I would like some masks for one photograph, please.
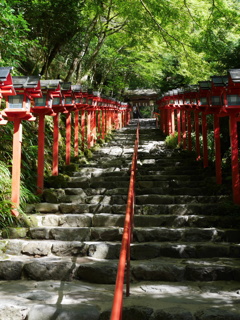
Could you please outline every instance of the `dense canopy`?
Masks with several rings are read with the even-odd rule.
[[[155,88],[165,90],[175,86],[203,80],[216,73],[223,74],[227,69],[240,67],[240,39],[240,16],[239,12],[240,0],[84,0],[1,0],[0,32],[0,66],[14,66],[14,74],[19,75],[41,74],[43,79],[56,78],[88,85],[108,95],[121,96],[126,88]]]

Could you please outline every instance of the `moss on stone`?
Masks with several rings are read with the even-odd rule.
[[[75,172],[78,171],[79,167],[80,166],[76,163],[71,163],[71,164],[63,166],[61,169],[62,174],[64,174],[70,176]]]
[[[50,187],[57,188],[66,188],[68,184],[70,177],[68,175],[59,173],[61,174],[57,175],[59,176],[51,176],[47,177],[45,181],[45,186],[48,188],[52,188]]]

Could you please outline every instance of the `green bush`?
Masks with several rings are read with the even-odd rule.
[[[178,142],[178,134],[176,131],[175,133],[170,135],[166,137],[165,142],[166,146],[171,149],[175,149],[175,148],[179,147]]]

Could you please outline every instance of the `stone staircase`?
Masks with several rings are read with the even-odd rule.
[[[154,128],[154,121],[141,119],[140,140],[136,193],[134,241],[131,247],[131,296],[124,300],[123,320],[240,320],[240,235],[239,228],[240,216],[232,205],[228,194],[221,194],[208,172],[187,152],[166,149],[160,132]],[[24,319],[33,320],[105,320],[109,319],[121,241],[129,180],[129,169],[131,162],[137,122],[133,121],[128,127],[114,134],[114,138],[93,154],[92,160],[86,165],[82,165],[70,179],[66,188],[57,188],[45,190],[42,203],[29,205],[28,209],[32,227],[12,229],[0,242],[1,253],[0,268],[0,320]]]

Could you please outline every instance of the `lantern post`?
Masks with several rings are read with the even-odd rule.
[[[102,127],[101,136],[104,141],[106,134],[106,110],[105,99],[102,98],[101,106],[102,114]]]
[[[174,91],[172,90],[170,91],[169,92],[168,110],[168,133],[173,135],[175,131],[175,119],[174,112],[175,104],[174,95]]]
[[[91,90],[88,90],[87,108],[87,145],[88,149],[92,147],[93,145],[93,137],[94,131],[93,124],[94,126],[93,104],[93,95]]]
[[[94,144],[95,144],[97,139],[99,136],[101,128],[100,109],[100,105],[99,105],[101,102],[100,92],[96,91],[94,91],[93,94],[93,99],[94,123]]]
[[[37,178],[37,194],[42,194],[44,187],[44,160],[45,138],[45,115],[51,116],[55,115],[52,108],[53,95],[55,95],[60,91],[59,80],[41,80],[40,82],[42,94],[42,97],[38,98],[34,98],[32,102],[32,107],[31,109],[34,115],[38,115],[39,122],[38,123],[38,157]]]
[[[66,114],[66,165],[70,165],[71,147],[71,112],[76,110],[76,109],[73,92],[71,86],[71,82],[62,82],[60,83],[61,87],[61,94],[62,92],[63,101],[65,109],[64,113]]]
[[[72,86],[73,96],[74,94],[75,108],[76,106],[74,113],[74,157],[77,157],[79,152],[79,110],[81,106],[81,100],[82,96],[81,87],[80,85],[74,85]]]
[[[227,114],[222,110],[224,109],[223,104],[223,99],[222,99],[227,86],[228,78],[227,76],[213,76],[211,78],[212,80],[212,84],[210,100],[210,108],[209,108],[212,112],[214,116],[214,132],[215,154],[215,160],[216,180],[217,184],[221,184],[222,182],[222,166],[221,161],[222,163],[221,154],[220,131],[220,121],[219,121],[221,116],[226,116]]]
[[[86,114],[86,110],[88,106],[87,102],[88,96],[88,92],[85,90],[84,89],[82,93],[81,106],[81,132],[82,146],[82,150],[83,152],[85,148],[86,132],[86,125],[87,119]]]
[[[190,87],[189,85],[187,96],[188,96],[187,113],[187,119],[188,137],[188,150],[191,151],[192,151],[192,128],[193,130],[192,121],[192,111],[193,111],[195,115],[195,111],[197,107],[197,97],[198,87],[195,85],[191,85]]]
[[[181,118],[183,110],[183,106],[184,90],[182,88],[178,88],[177,90],[176,88],[176,97],[177,115],[177,123],[178,139],[178,143],[180,146],[182,138],[182,133]]]
[[[238,143],[239,145],[238,136],[238,131],[237,125],[240,120],[239,116],[240,108],[240,69],[232,69],[228,71],[228,85],[224,94],[224,106],[225,110],[229,115],[229,123],[231,147],[231,152],[232,174],[232,181],[233,199],[235,204],[240,204],[240,188],[239,165],[239,158]]]
[[[52,170],[52,174],[53,176],[57,176],[59,171],[59,161],[58,157],[59,153],[59,113],[62,112],[66,112],[66,110],[64,106],[64,100],[62,96],[61,89],[60,80],[59,83],[59,91],[58,91],[53,95],[52,108],[55,114],[53,117],[54,130],[53,131],[53,155]]]
[[[14,125],[13,142],[13,148],[12,171],[12,201],[13,205],[12,214],[18,217],[19,213],[18,210],[20,202],[20,186],[21,164],[21,155],[22,133],[22,125],[21,121],[24,120],[34,121],[35,119],[32,114],[30,108],[30,99],[41,96],[40,78],[32,76],[30,77],[13,77],[13,84],[16,95],[10,96],[6,96],[6,107],[3,111],[3,115],[9,119],[7,120],[13,121]]]
[[[210,98],[211,81],[200,81],[199,84],[198,106],[201,109],[202,113],[202,127],[203,147],[203,162],[204,168],[208,167],[208,150],[207,131],[207,112],[209,108],[210,102],[209,100]]]
[[[97,137],[99,138],[102,138],[102,127],[103,129],[102,122],[103,115],[102,106],[102,99],[100,96],[97,102],[98,117],[97,118],[97,135],[98,133]]]

